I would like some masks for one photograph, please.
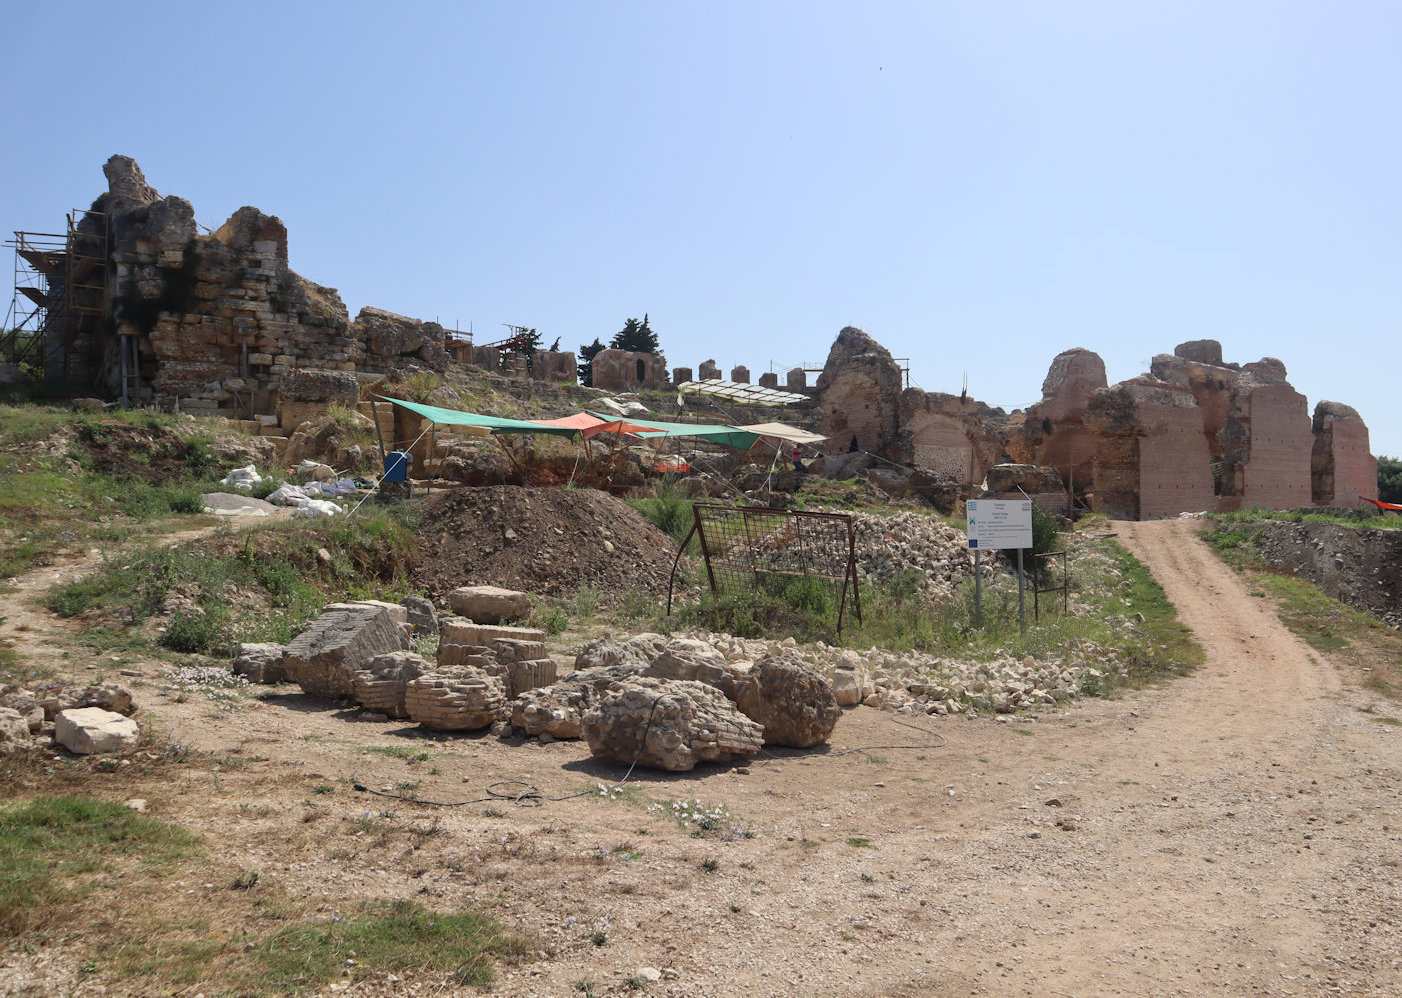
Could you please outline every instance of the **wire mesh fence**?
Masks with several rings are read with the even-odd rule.
[[[841,630],[848,605],[861,622],[860,596],[855,564],[855,536],[851,515],[699,503],[693,505],[695,520],[692,530],[699,542],[709,585],[713,593],[753,591],[783,580],[814,579],[830,585],[838,608],[837,629]]]

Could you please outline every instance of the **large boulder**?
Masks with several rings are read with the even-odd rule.
[[[802,748],[826,742],[830,737],[841,711],[828,680],[796,656],[770,652],[756,663],[739,690],[735,703],[746,716],[762,725],[765,744],[782,745]]]
[[[54,740],[74,753],[89,754],[126,751],[135,749],[139,742],[139,729],[135,721],[118,713],[95,707],[86,707],[62,710],[55,717]]]
[[[405,702],[405,695],[408,683],[435,668],[418,654],[407,651],[395,651],[376,656],[365,668],[353,674],[353,691],[356,701],[367,710],[380,713],[393,718],[409,718]]]
[[[415,634],[437,634],[439,630],[437,615],[431,602],[423,596],[412,594],[407,596],[401,601],[401,605],[405,607],[407,621],[413,628]]]
[[[285,648],[281,645],[274,643],[240,643],[237,648],[236,656],[233,661],[232,669],[235,674],[245,676],[250,683],[273,684],[285,682],[287,678],[284,663]]]
[[[511,723],[532,737],[544,733],[558,739],[580,738],[584,715],[606,696],[630,686],[641,685],[640,666],[637,662],[625,663],[618,662],[609,666],[573,672],[551,685],[524,691],[513,702]]]
[[[329,607],[287,646],[284,661],[287,678],[309,694],[336,697],[352,697],[354,692],[354,673],[367,667],[376,656],[390,652],[410,649],[409,639],[389,609],[381,606],[338,604]]]
[[[632,641],[621,643],[608,634],[585,644],[575,658],[575,670],[582,671],[609,668],[621,665],[628,666],[639,672],[646,668],[657,653],[648,654],[645,648],[634,645]]]
[[[692,770],[698,762],[749,758],[759,751],[763,743],[763,727],[740,714],[718,689],[701,683],[643,678],[602,699],[583,719],[582,732],[593,756],[627,766],[635,764],[671,771]]]
[[[695,639],[675,638],[667,644],[661,652],[641,674],[645,676],[664,679],[699,681],[715,687],[733,701],[750,667],[750,663],[729,663],[722,654],[706,642]]]
[[[511,720],[512,725],[532,737],[544,734],[556,739],[572,739],[581,737],[583,717],[594,705],[598,698],[596,686],[582,682],[572,682],[567,679],[546,687],[525,691],[513,702]]]
[[[507,703],[504,687],[499,678],[473,666],[457,666],[437,669],[408,682],[403,702],[408,716],[425,728],[444,731],[477,730],[488,727],[503,716]]]
[[[491,624],[524,619],[529,616],[532,608],[531,600],[527,594],[494,586],[483,585],[457,588],[450,593],[448,599],[454,613],[480,624]]]

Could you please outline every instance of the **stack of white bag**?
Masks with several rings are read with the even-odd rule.
[[[237,468],[232,471],[221,481],[222,485],[235,488],[241,491],[251,491],[254,485],[258,484],[263,480],[253,464],[242,468]]]
[[[335,503],[327,500],[309,499],[293,509],[291,515],[297,517],[313,518],[319,516],[334,516],[346,512],[343,508]]]
[[[268,497],[268,501],[279,506],[293,506],[293,516],[332,516],[346,511],[333,503],[319,497],[326,495],[352,495],[356,491],[354,482],[347,477],[338,482],[310,482],[306,485],[293,485],[291,481],[279,486]],[[341,486],[350,486],[346,490]]]

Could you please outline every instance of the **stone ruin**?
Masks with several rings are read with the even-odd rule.
[[[283,387],[294,371],[342,372],[367,383],[391,374],[446,371],[450,363],[475,366],[497,374],[565,384],[577,384],[578,362],[573,351],[534,350],[528,356],[502,344],[482,344],[438,324],[367,305],[352,319],[336,289],[307,280],[289,268],[288,234],[284,222],[253,207],[241,207],[217,230],[200,229],[190,201],[154,190],[133,158],[114,154],[104,166],[108,187],[81,216],[69,254],[97,259],[106,228],[106,281],[86,275],[83,293],[91,298],[79,311],[67,308],[64,267],[48,272],[46,377],[94,383],[123,401],[248,420],[251,430],[270,436],[289,436],[298,425],[270,419],[286,401],[327,403],[341,399],[288,398]],[[691,376],[681,367],[671,381],[662,356],[606,348],[592,362],[594,386],[612,391],[663,390]],[[789,389],[807,392],[802,370],[788,373]],[[701,380],[721,377],[714,360],[700,366]],[[732,380],[749,382],[748,369],[736,367]]]
[[[1002,460],[1004,445],[1002,434],[981,405],[969,398],[902,388],[903,379],[900,367],[888,350],[863,331],[849,326],[840,331],[817,382],[822,418],[820,432],[828,437],[823,453],[836,456],[849,451],[855,439],[857,449],[955,481],[979,483],[989,468]]]
[[[838,334],[817,384],[830,471],[841,473],[858,465],[846,456],[854,438],[858,450],[960,485],[966,495],[975,495],[992,468],[1011,461],[1028,467],[1031,474],[1054,470],[1064,490],[1086,496],[1094,509],[1118,518],[1145,519],[1205,510],[1352,505],[1376,496],[1376,460],[1370,455],[1367,428],[1355,410],[1336,402],[1319,402],[1311,423],[1305,398],[1288,383],[1284,364],[1272,357],[1243,365],[1224,362],[1218,341],[1190,341],[1154,358],[1149,373],[1110,387],[1102,358],[1080,347],[1054,357],[1039,402],[1009,417],[970,398],[901,388],[900,368],[887,350],[861,330],[847,326]]]
[[[652,353],[627,351],[608,347],[596,354],[591,363],[593,387],[613,391],[661,390],[668,385],[665,359]]]
[[[887,350],[859,328],[840,331],[816,386],[828,456],[858,449],[941,480],[976,487],[993,466],[1009,461],[1054,468],[1071,491],[1088,492],[1095,508],[1123,516],[1159,516],[1194,510],[1353,504],[1376,493],[1376,462],[1369,452],[1367,427],[1355,411],[1340,403],[1320,402],[1311,421],[1305,398],[1289,385],[1283,363],[1270,357],[1243,366],[1224,361],[1217,340],[1190,341],[1154,358],[1148,374],[1111,387],[1101,358],[1086,349],[1065,350],[1053,360],[1039,401],[1011,418],[970,398],[903,388],[900,367]],[[281,442],[335,401],[360,408],[391,440],[415,440],[421,427],[398,424],[404,414],[378,412],[359,400],[364,382],[415,370],[444,371],[452,360],[511,375],[572,384],[578,372],[573,352],[537,351],[530,357],[491,345],[473,345],[437,324],[366,306],[352,320],[336,290],[307,280],[289,269],[287,229],[279,219],[250,206],[238,209],[218,230],[200,232],[190,202],[156,192],[130,157],[114,156],[103,166],[109,188],[80,219],[71,252],[98,246],[105,217],[108,270],[99,320],[65,315],[63,276],[50,274],[48,314],[69,324],[62,343],[46,348],[46,375],[104,384],[111,395],[199,414],[243,417],[249,429]],[[594,386],[612,391],[661,390],[670,385],[664,359],[658,355],[605,349],[593,360]],[[800,367],[786,373],[786,388],[806,393],[806,373]],[[697,370],[701,380],[720,378],[717,362],[708,358]],[[750,370],[736,365],[729,379],[746,384]],[[778,374],[765,373],[759,382],[777,388]]]
[[[376,377],[399,371],[444,371],[463,346],[440,325],[372,307],[363,308],[353,321],[336,290],[307,280],[289,268],[287,230],[281,220],[248,206],[238,209],[217,231],[200,233],[190,201],[153,190],[132,158],[114,155],[103,168],[109,186],[83,217],[79,230],[96,240],[106,216],[109,262],[104,323],[83,325],[63,350],[48,350],[46,375],[58,378],[85,378],[120,396],[126,387],[130,400],[207,415],[248,416],[277,412],[285,382],[301,369]],[[575,380],[574,354],[537,351],[528,366],[521,356],[522,372],[543,380]],[[62,287],[51,286],[50,315],[61,316]],[[471,361],[498,370],[501,362],[474,355]]]
[[[704,641],[644,633],[621,645],[606,637],[590,643],[575,657],[575,670],[562,679],[540,631],[501,623],[530,611],[527,595],[493,587],[464,587],[451,594],[450,604],[483,619],[453,617],[432,621],[442,636],[434,663],[409,650],[411,605],[368,600],[329,605],[287,648],[265,644],[240,646],[233,671],[259,683],[295,682],[308,694],[359,703],[363,720],[407,720],[431,731],[464,732],[488,729],[505,738],[585,739],[593,756],[618,763],[677,771],[691,769],[699,762],[750,758],[766,744],[808,748],[828,741],[845,705],[855,704],[868,690],[851,674],[838,683],[787,647],[735,662]],[[0,696],[0,709],[11,703],[36,715],[0,711],[0,753],[9,729],[38,724],[44,715],[27,699]]]

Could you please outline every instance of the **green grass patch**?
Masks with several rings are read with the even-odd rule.
[[[359,912],[313,925],[293,925],[273,934],[253,951],[256,968],[254,979],[261,990],[281,994],[300,994],[319,988],[340,977],[351,952],[355,953],[352,976],[358,979],[369,974],[435,971],[451,973],[457,985],[484,988],[492,983],[494,962],[499,959],[517,959],[526,952],[526,941],[509,933],[494,918],[471,911],[435,913],[415,902],[399,900],[366,904]]]
[[[694,523],[693,500],[684,494],[673,475],[666,475],[655,484],[652,496],[625,499],[631,506],[679,544],[686,538]],[[699,554],[699,544],[694,536],[687,547],[688,554]]]
[[[339,598],[389,598],[408,590],[407,575],[416,543],[411,508],[395,506],[329,522],[283,522],[251,528],[236,535],[218,535],[187,547],[149,546],[111,555],[99,571],[51,591],[46,602],[51,611],[67,617],[98,610],[120,626],[135,626],[161,613],[168,597],[179,593],[195,604],[171,616],[161,643],[178,652],[215,652],[234,641],[290,641],[321,609],[330,593]],[[270,612],[235,618],[229,609],[234,590],[261,594]],[[336,553],[328,565],[316,553],[322,548]]]
[[[1211,518],[1215,524],[1231,527],[1266,520],[1294,523],[1332,523],[1356,528],[1379,529],[1402,529],[1402,516],[1394,513],[1387,513],[1370,507],[1346,510],[1337,509],[1276,511],[1255,508],[1236,512],[1214,513]]]
[[[177,826],[147,818],[121,805],[80,797],[65,796],[40,798],[0,809],[0,928],[12,934],[62,920],[70,905],[92,887],[92,874],[107,870],[116,857],[134,857],[147,867],[162,866],[202,853],[196,837]]]

